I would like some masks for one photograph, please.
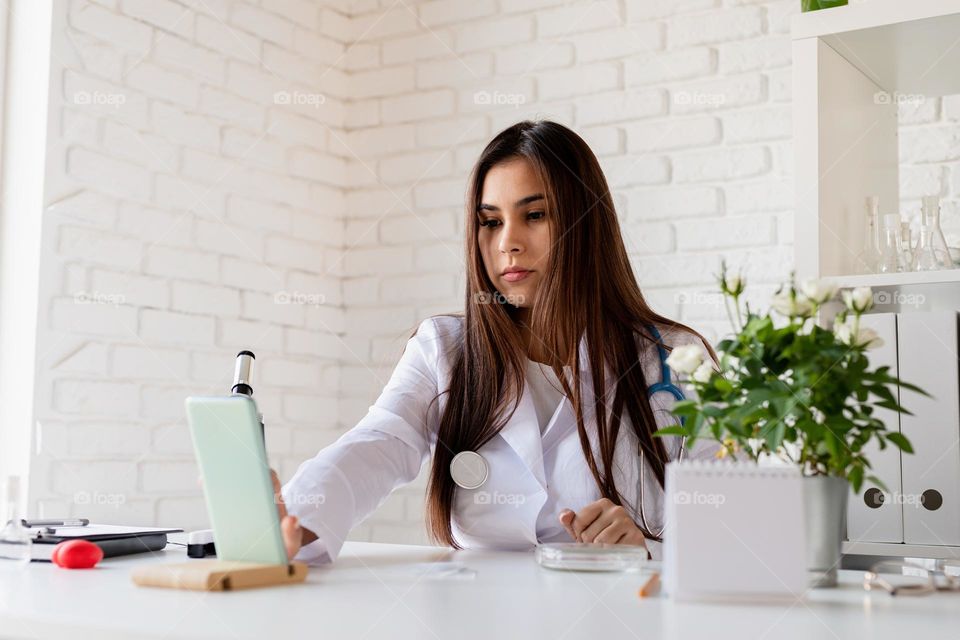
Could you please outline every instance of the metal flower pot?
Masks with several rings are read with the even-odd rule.
[[[837,585],[837,571],[840,565],[842,540],[845,534],[847,502],[850,489],[846,479],[829,476],[810,476],[803,479],[803,492],[807,546],[807,564],[810,587],[833,587]]]

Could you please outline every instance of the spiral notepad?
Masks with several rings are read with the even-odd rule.
[[[679,600],[748,599],[793,599],[802,596],[806,586],[806,557],[802,486],[800,472],[794,467],[760,467],[754,464],[711,461],[692,461],[668,464],[666,478],[666,522],[664,558],[664,585],[669,595]]]

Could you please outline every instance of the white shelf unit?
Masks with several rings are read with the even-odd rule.
[[[801,14],[793,18],[793,106],[796,192],[795,231],[796,276],[826,278],[844,287],[867,286],[906,294],[920,292],[924,303],[886,309],[900,313],[960,309],[960,269],[933,272],[857,275],[856,260],[863,246],[866,196],[879,195],[881,214],[899,210],[898,98],[918,94],[930,98],[960,93],[960,0],[869,0],[847,6]],[[960,557],[960,546],[902,543],[845,542],[843,552],[851,554],[933,557]]]
[[[863,244],[866,196],[879,195],[882,214],[899,205],[898,119],[896,101],[899,96],[917,94],[933,97],[960,93],[960,0],[875,0],[798,15],[793,20],[794,126],[796,193],[797,198],[795,247],[798,275],[816,277],[855,274],[854,262]],[[951,281],[960,283],[960,270],[955,270]]]

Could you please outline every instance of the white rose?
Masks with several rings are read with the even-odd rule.
[[[837,291],[837,287],[835,284],[821,280],[813,279],[807,279],[801,285],[801,291],[807,298],[818,304],[822,304],[833,297]]]
[[[724,282],[724,286],[726,290],[732,293],[738,293],[742,292],[744,285],[743,277],[739,274],[730,274],[725,277]]]
[[[882,346],[885,342],[879,336],[876,331],[870,328],[861,327],[857,337],[857,344],[867,346],[868,349],[874,349]]]
[[[852,327],[844,322],[837,321],[834,326],[834,333],[839,341],[845,344],[851,344]]]
[[[696,369],[691,376],[694,381],[701,383],[708,383],[714,370],[712,364],[708,361],[704,361]]]
[[[691,344],[677,347],[672,350],[666,361],[667,365],[681,373],[689,374],[696,370],[703,361],[703,350],[697,345]]]
[[[850,345],[865,346],[869,349],[874,349],[883,345],[884,341],[879,336],[877,332],[871,328],[865,327],[859,327],[856,336],[853,332],[853,318],[847,318],[845,322],[836,321],[834,327],[834,332],[837,337],[842,343]]]
[[[812,311],[813,307],[810,301],[804,295],[799,295],[792,297],[790,291],[784,291],[775,295],[772,300],[771,305],[775,310],[785,316],[791,317],[796,316],[806,316]]]
[[[843,300],[848,309],[855,312],[861,313],[869,310],[873,305],[873,293],[871,287],[858,287],[852,290],[845,290],[843,293]]]

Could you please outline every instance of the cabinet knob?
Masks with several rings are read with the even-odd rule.
[[[921,503],[926,510],[934,511],[939,509],[943,503],[943,499],[941,494],[939,491],[932,489],[928,489],[921,494]]]

